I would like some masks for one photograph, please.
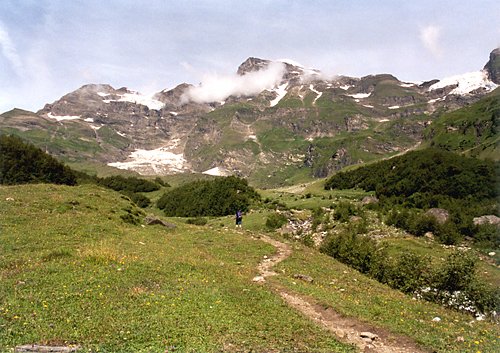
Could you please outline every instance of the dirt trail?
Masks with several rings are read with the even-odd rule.
[[[344,317],[331,308],[326,308],[316,303],[311,299],[291,292],[288,290],[274,286],[274,290],[291,306],[316,323],[336,335],[342,341],[354,345],[363,352],[394,353],[420,353],[426,352],[418,347],[412,340],[406,337],[393,335],[386,330],[365,323],[355,318]],[[290,245],[280,242],[262,234],[260,240],[272,245],[277,248],[277,253],[269,257],[265,257],[258,267],[259,275],[254,278],[254,282],[264,283],[268,277],[278,275],[275,271],[272,270],[273,266],[286,259],[292,252]]]

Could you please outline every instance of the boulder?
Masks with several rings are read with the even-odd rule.
[[[474,225],[483,225],[488,224],[499,225],[500,223],[500,218],[494,215],[483,215],[485,216],[477,217],[473,218],[473,221]]]
[[[447,210],[439,208],[432,208],[428,210],[427,209],[426,214],[431,216],[435,218],[438,223],[441,224],[445,223],[449,218],[449,213]]]
[[[156,225],[158,224],[163,226],[167,228],[173,229],[176,228],[176,225],[172,223],[167,222],[152,216],[147,216],[145,219],[145,223],[148,225]]]
[[[379,202],[379,199],[377,197],[373,196],[365,196],[361,201],[363,205],[377,203]]]

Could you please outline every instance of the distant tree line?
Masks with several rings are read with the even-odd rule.
[[[5,135],[0,135],[0,184],[10,185],[34,183],[50,183],[57,184],[76,185],[77,181],[76,175],[74,171],[40,149],[30,144],[25,143],[20,137]]]
[[[325,189],[341,189],[360,188],[366,191],[374,191],[381,202],[373,207],[386,214],[386,222],[420,237],[427,232],[433,232],[444,244],[455,244],[462,240],[464,236],[472,237],[478,243],[482,243],[484,247],[500,245],[500,236],[497,230],[485,226],[479,227],[474,225],[472,221],[474,217],[489,214],[498,214],[497,199],[499,192],[497,180],[499,163],[460,156],[454,153],[433,148],[419,151],[413,151],[401,156],[382,161],[353,170],[339,173],[331,177],[325,184]],[[432,208],[444,208],[449,212],[450,218],[445,224],[438,224],[433,217],[426,215],[423,211]]]
[[[223,216],[233,214],[238,210],[247,211],[251,202],[260,198],[259,194],[250,186],[246,180],[233,176],[210,180],[194,181],[183,185],[173,189],[164,194],[157,202],[157,207],[163,210],[167,216],[188,217],[213,216]]]

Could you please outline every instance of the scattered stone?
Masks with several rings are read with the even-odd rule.
[[[361,338],[366,339],[364,338],[371,340],[369,341],[373,341],[379,338],[379,336],[373,333],[369,332],[361,332],[360,335]]]
[[[264,259],[268,259],[268,256],[266,255],[263,256]]]
[[[167,228],[173,229],[176,228],[176,225],[162,220],[152,216],[147,216],[145,219],[145,223],[148,225],[161,225]]]
[[[457,342],[465,342],[465,340],[463,336],[458,336],[456,339]]]
[[[377,203],[379,202],[379,199],[377,197],[373,196],[365,196],[361,201],[363,205]]]
[[[313,278],[307,275],[301,274],[294,274],[293,278],[300,279],[306,282],[312,283],[313,282]]]
[[[488,255],[491,256],[495,256],[496,254],[496,253],[492,251],[493,252],[489,252]]]
[[[434,239],[434,234],[431,232],[426,232],[424,235],[425,238],[432,240]]]
[[[440,224],[444,224],[449,218],[449,213],[447,210],[440,208],[432,208],[428,210],[427,210],[425,214],[429,215],[435,218],[438,223]]]
[[[78,346],[73,346],[69,347],[65,346],[47,346],[32,344],[33,345],[28,345],[16,346],[14,352],[24,352],[29,353],[27,352],[49,353],[65,353],[76,352],[81,348]]]
[[[15,201],[14,198],[10,197],[8,197],[4,200],[9,201]]]
[[[483,215],[485,216],[477,217],[473,218],[473,224],[476,225],[482,225],[487,224],[500,225],[500,218],[494,215]]]
[[[255,276],[252,280],[252,281],[257,283],[261,283],[265,282],[265,278],[264,277],[259,275],[260,276]]]
[[[439,317],[435,317],[431,320],[434,322],[440,322],[441,320],[441,318]]]

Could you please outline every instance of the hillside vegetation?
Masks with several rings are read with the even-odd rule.
[[[482,158],[488,158],[496,160],[500,158],[498,151],[499,128],[500,114],[500,88],[497,89],[478,102],[457,110],[443,114],[430,125],[424,132],[424,141],[431,146],[462,153],[466,155]]]

